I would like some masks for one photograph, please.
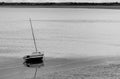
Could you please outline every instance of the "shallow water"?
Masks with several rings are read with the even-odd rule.
[[[31,54],[34,49],[31,33],[29,21],[28,21],[30,17],[32,20],[36,38],[37,40],[37,45],[39,50],[44,52],[46,57],[75,57],[96,56],[116,56],[120,55],[120,36],[119,38],[120,32],[120,12],[119,10],[115,10],[109,9],[110,10],[104,9],[92,9],[72,8],[0,8],[0,52],[1,50],[0,55],[3,56],[16,56],[18,57],[23,56],[27,54]]]
[[[0,56],[8,56],[8,58],[7,57],[1,57],[0,62],[0,78],[5,79],[19,79],[24,78],[22,79],[32,78],[35,70],[33,69],[28,68],[24,67],[23,62],[23,60],[15,58],[9,58],[10,57],[21,57],[27,54],[31,54],[34,50],[33,42],[31,32],[29,20],[30,17],[32,20],[33,25],[35,33],[37,44],[39,50],[44,52],[46,57],[61,57],[54,59],[48,60],[45,62],[45,66],[38,71],[38,77],[43,74],[50,73],[56,71],[57,71],[85,66],[103,63],[107,63],[108,60],[115,61],[119,61],[119,57],[118,59],[111,58],[107,60],[108,59],[100,58],[100,59],[96,56],[118,56],[120,55],[119,50],[120,52],[120,36],[119,38],[120,32],[120,22],[119,15],[120,17],[120,12],[119,10],[105,9],[92,9],[72,8],[0,8]],[[86,57],[88,56],[95,56],[96,58],[93,57],[89,58],[79,59],[81,57]]]

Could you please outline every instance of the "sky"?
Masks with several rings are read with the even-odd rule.
[[[0,2],[120,2],[120,0],[0,0]]]

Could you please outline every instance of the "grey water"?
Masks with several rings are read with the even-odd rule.
[[[100,9],[70,8],[0,8],[0,56],[6,56],[10,57],[10,56],[14,57],[19,57],[23,56],[27,54],[30,54],[35,51],[32,38],[29,20],[30,17],[32,20],[34,30],[38,48],[40,52],[41,51],[45,53],[45,56],[50,57],[76,57],[97,56],[119,56],[120,54],[120,10],[104,9]]]

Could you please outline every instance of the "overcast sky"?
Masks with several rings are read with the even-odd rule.
[[[0,2],[120,2],[120,0],[0,0]]]

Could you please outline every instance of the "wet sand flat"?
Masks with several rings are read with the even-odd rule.
[[[120,77],[120,64],[119,63],[115,64],[113,63],[111,64],[106,64],[91,66],[87,66],[83,68],[78,68],[72,69],[65,71],[60,72],[56,72],[45,75],[42,76],[37,78],[38,79],[119,79]]]
[[[72,59],[60,58],[48,58],[45,62],[45,63],[44,67],[39,68],[38,70],[37,77],[41,77],[43,75],[56,72],[60,71],[59,72],[67,70],[71,70],[71,69],[85,66],[90,65],[103,63],[104,62],[103,59],[99,58],[101,59],[93,58],[82,58],[76,59],[70,58]],[[35,68],[29,68],[25,67],[22,63],[23,63],[23,60],[19,58],[6,58],[6,61],[2,62],[0,62],[0,78],[3,79],[26,79],[24,78],[28,79],[26,78],[30,79],[32,78],[35,71]],[[3,58],[5,59],[4,56]],[[0,59],[2,59],[1,57]]]

